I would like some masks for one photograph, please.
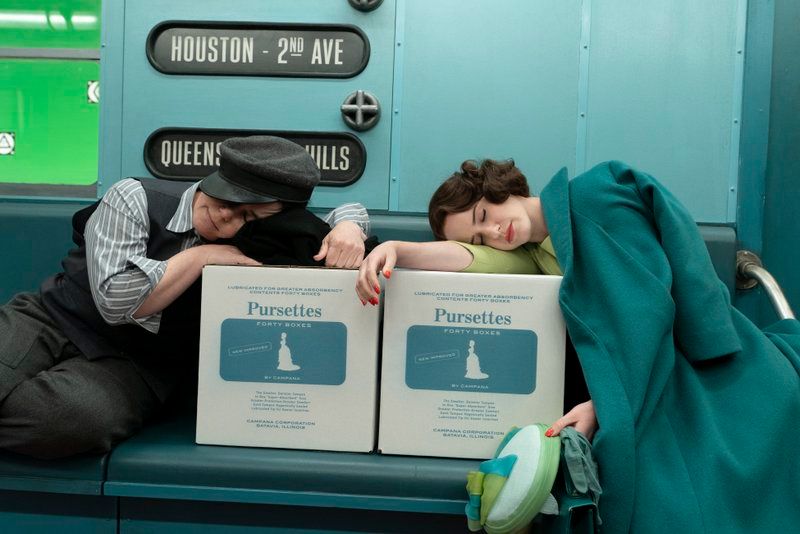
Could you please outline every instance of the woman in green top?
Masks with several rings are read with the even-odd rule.
[[[800,460],[792,444],[800,442],[800,321],[785,318],[762,330],[733,306],[729,289],[716,275],[709,253],[690,212],[653,177],[618,161],[603,162],[570,180],[564,168],[552,177],[536,199],[530,196],[512,165],[489,162],[480,165],[466,164],[438,190],[430,205],[430,219],[436,238],[461,240],[473,245],[461,245],[452,241],[410,244],[389,242],[372,253],[361,267],[358,291],[363,300],[376,299],[377,272],[389,275],[394,265],[460,271],[480,262],[482,271],[501,264],[510,273],[519,262],[534,266],[527,272],[552,272],[553,250],[563,274],[558,301],[592,401],[580,404],[554,425],[554,433],[567,423],[592,437],[592,453],[598,461],[603,494],[600,503],[604,532],[670,532],[796,532],[800,519],[796,488],[800,487]],[[480,253],[480,243],[499,249]],[[550,236],[553,246],[548,253],[546,237]],[[580,382],[568,377],[566,386]]]
[[[375,248],[362,263],[356,290],[363,303],[377,304],[379,288],[378,272],[389,278],[395,266],[428,270],[499,273],[562,275],[549,235],[540,199],[531,195],[526,178],[512,161],[485,160],[479,163],[468,160],[436,190],[429,204],[429,221],[435,236],[440,242],[416,242],[388,241]],[[564,426],[573,426],[591,439],[598,426],[592,400],[579,404],[551,426],[547,435],[557,435]]]

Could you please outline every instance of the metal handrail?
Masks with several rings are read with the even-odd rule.
[[[737,252],[737,288],[742,289],[750,289],[760,282],[780,319],[794,319],[795,316],[778,283],[774,278],[763,266],[759,257],[751,251],[741,250]]]

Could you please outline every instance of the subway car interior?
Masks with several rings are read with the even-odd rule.
[[[5,533],[350,532],[518,532],[753,532],[798,530],[800,463],[788,453],[800,395],[800,331],[793,314],[800,306],[800,9],[797,0],[496,0],[171,0],[1,0],[0,10],[0,288],[0,408],[0,531]],[[133,205],[121,186],[131,177],[152,205],[157,191],[185,190],[237,163],[229,138],[286,139],[314,164],[318,182],[306,207],[319,217],[353,203],[367,210],[366,253],[396,242],[424,243],[440,238],[427,215],[433,192],[467,160],[513,160],[531,187],[525,199],[540,197],[564,280],[535,312],[549,317],[524,342],[539,348],[529,386],[497,379],[491,360],[525,337],[499,305],[534,306],[519,275],[433,273],[383,273],[374,303],[355,294],[358,268],[318,271],[311,290],[288,269],[207,266],[204,272],[199,345],[212,344],[210,368],[193,340],[169,339],[170,351],[184,354],[173,393],[133,432],[107,447],[56,458],[26,453],[15,436],[30,431],[14,411],[14,389],[40,376],[25,363],[33,344],[16,339],[32,324],[19,318],[19,294],[47,298],[46,282],[87,264],[88,215],[113,194]],[[594,449],[580,432],[582,461],[600,473],[597,487],[567,479],[568,448],[557,449],[545,491],[531,489],[508,513],[528,513],[524,524],[492,520],[522,461],[499,467],[503,448],[532,427],[541,467],[553,423],[569,410],[562,378],[548,380],[545,362],[551,336],[560,340],[560,376],[569,375],[572,345],[593,401]],[[503,413],[526,398],[525,394],[557,396],[558,412],[546,420],[505,420]],[[77,434],[96,423],[55,403],[45,407],[49,419]],[[763,350],[775,373],[756,386],[746,368],[723,369]],[[561,178],[573,212],[562,221],[551,203]],[[416,432],[426,418],[420,399],[429,399],[439,417],[429,435]],[[433,375],[450,364],[468,367],[459,384]],[[242,368],[245,358],[276,356],[278,369]],[[613,214],[632,208],[649,228],[640,232]],[[148,257],[122,263],[147,274],[149,253],[162,245],[146,240]],[[479,196],[469,206],[473,226],[487,217]],[[145,205],[144,226],[163,229],[158,215]],[[446,419],[474,422],[470,431],[443,428]],[[314,375],[303,350],[327,359]],[[227,311],[244,290],[251,291],[239,315]],[[242,184],[259,178],[263,165],[241,172]],[[613,330],[623,332],[600,351],[598,340]],[[602,205],[591,228],[582,209]],[[332,319],[321,319],[328,298],[337,299]],[[421,297],[439,301],[427,321]],[[712,300],[690,284],[722,290]],[[643,208],[622,197],[603,202],[624,188]],[[596,307],[591,319],[574,310],[578,304]],[[345,402],[325,396],[348,385]],[[615,185],[599,185],[598,172],[614,176]],[[727,345],[729,322],[742,341]],[[420,284],[400,298],[403,281]],[[518,230],[500,229],[508,245]],[[495,275],[502,289],[482,289]],[[619,246],[614,233],[636,235]],[[706,273],[687,283],[683,271]],[[666,313],[671,318],[665,330],[655,324]],[[737,425],[738,444],[725,441]],[[78,383],[78,396],[93,395]],[[363,433],[366,445],[350,446]]]

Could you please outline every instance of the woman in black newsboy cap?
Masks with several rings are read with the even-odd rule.
[[[136,432],[153,413],[161,407],[178,384],[196,379],[199,332],[199,278],[204,264],[260,264],[229,242],[247,222],[267,218],[291,206],[305,206],[320,177],[319,169],[303,147],[278,137],[257,136],[225,140],[220,146],[220,169],[197,183],[128,178],[113,185],[100,201],[73,216],[73,236],[76,246],[63,261],[64,271],[44,281],[39,292],[17,294],[0,312],[0,363],[14,361],[15,365],[0,365],[0,448],[42,458],[62,457],[84,452],[103,452]],[[335,228],[326,236],[315,259],[337,267],[358,267],[363,257],[368,220],[364,207],[352,204],[335,209],[327,218]]]

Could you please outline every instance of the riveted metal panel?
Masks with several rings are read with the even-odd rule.
[[[657,177],[683,202],[698,221],[716,223],[735,222],[735,191],[738,168],[738,130],[740,123],[742,81],[741,76],[742,52],[745,21],[741,10],[747,0],[717,0],[705,2],[644,0],[640,2],[592,2],[587,116],[588,124],[586,160],[587,168],[598,162],[610,159],[623,160]]]
[[[402,107],[396,106],[401,124],[397,148],[400,152],[396,175],[399,182],[398,207],[400,211],[426,212],[428,199],[438,184],[457,169],[462,160],[473,158],[515,159],[537,192],[562,165],[574,171],[578,96],[579,42],[581,31],[581,1],[531,1],[522,0],[489,3],[476,0],[441,0],[434,2],[405,2],[404,40],[398,45],[403,48],[402,89]]]

